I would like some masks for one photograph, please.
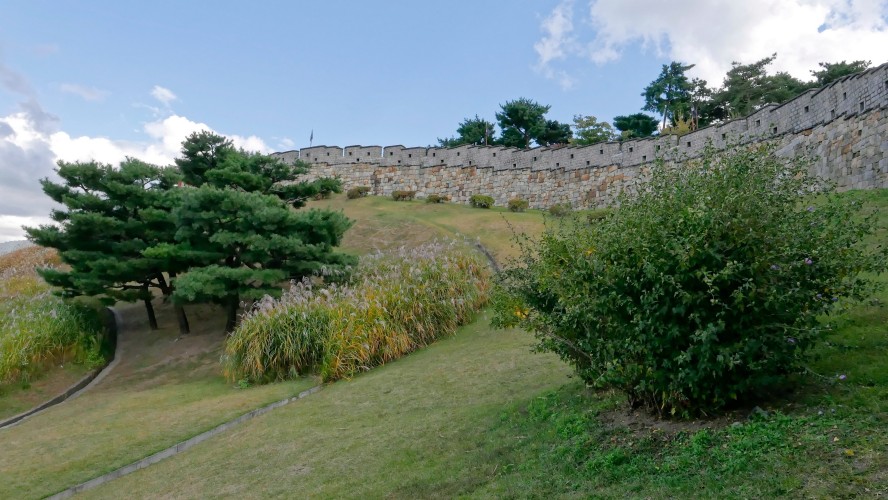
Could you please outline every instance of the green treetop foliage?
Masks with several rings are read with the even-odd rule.
[[[53,210],[51,217],[57,224],[25,229],[30,239],[38,245],[55,248],[68,269],[42,269],[39,274],[49,283],[60,288],[60,294],[67,297],[82,296],[96,297],[105,302],[144,300],[152,328],[157,327],[150,299],[152,286],[168,296],[173,292],[163,273],[181,272],[188,262],[172,258],[153,258],[142,255],[145,249],[160,242],[171,241],[176,229],[171,216],[168,192],[179,179],[178,173],[171,169],[165,169],[130,158],[120,164],[119,168],[94,162],[60,162],[57,171],[62,183],[56,183],[44,178],[41,182],[45,193],[65,208]]]
[[[818,86],[825,86],[842,77],[863,71],[870,67],[872,61],[864,60],[857,60],[850,62],[843,61],[836,63],[830,63],[822,62],[818,63],[820,70],[810,70]]]
[[[303,163],[286,164],[278,159],[235,149],[224,139],[206,132],[192,134],[183,144],[182,157],[176,161],[190,185],[176,191],[176,203],[172,212],[176,227],[175,242],[166,242],[144,252],[154,258],[179,258],[193,262],[187,273],[177,279],[173,299],[179,303],[210,302],[226,307],[228,331],[235,326],[240,301],[280,293],[280,282],[289,279],[298,279],[326,268],[341,268],[354,262],[350,256],[333,252],[350,223],[341,213],[324,210],[293,211],[290,207],[302,207],[307,199],[325,191],[340,191],[339,181],[324,179],[308,182],[298,180],[299,175],[306,172],[308,167]]]
[[[595,116],[575,115],[573,119],[574,125],[574,136],[570,142],[577,145],[589,145],[613,140],[617,137],[614,128],[607,122],[599,122]]]
[[[659,121],[655,118],[643,113],[637,113],[631,115],[614,117],[614,125],[621,133],[621,138],[625,139],[647,137],[651,136],[657,129]]]
[[[644,110],[661,114],[664,128],[668,121],[674,122],[688,117],[691,105],[692,91],[694,87],[685,73],[695,65],[685,65],[679,62],[672,62],[668,65],[663,65],[660,75],[645,88],[641,95],[645,98]]]
[[[457,136],[443,139],[437,139],[441,147],[453,147],[470,144],[481,145],[493,145],[497,143],[496,135],[496,128],[495,124],[479,117],[477,114],[474,118],[467,118],[462,121],[457,129]]]
[[[352,224],[342,213],[325,210],[311,210],[293,211],[276,196],[204,185],[198,188],[181,189],[178,203],[173,212],[178,228],[175,245],[162,245],[148,251],[149,255],[181,254],[204,264],[191,267],[187,273],[178,279],[174,299],[184,302],[212,302],[225,306],[228,314],[227,330],[231,331],[235,325],[238,308],[242,299],[258,299],[265,295],[280,295],[282,282],[318,273],[325,268],[336,269],[353,263],[351,256],[334,252],[333,247],[338,246],[345,231]]]
[[[812,84],[801,81],[784,72],[771,75],[767,74],[767,68],[776,58],[776,54],[749,64],[732,63],[732,67],[726,74],[722,88],[715,93],[714,100],[716,105],[722,108],[722,114],[727,118],[738,118],[749,114],[766,104],[783,102],[792,98],[812,87]]]
[[[183,144],[181,157],[176,159],[176,163],[186,184],[197,188],[206,184],[219,188],[229,188],[274,195],[296,208],[303,207],[306,201],[320,194],[341,191],[340,183],[332,179],[320,179],[309,182],[296,182],[299,176],[309,171],[309,164],[298,160],[292,163],[286,163],[274,157],[240,150],[234,147],[230,140],[210,132],[202,131],[191,134]]]
[[[495,114],[502,132],[501,143],[506,146],[521,148],[529,148],[534,141],[537,145],[549,145],[569,142],[570,136],[569,124],[562,124],[553,120],[546,120],[545,115],[549,110],[550,106],[540,104],[527,98],[521,98],[501,104],[501,111]]]
[[[561,123],[555,120],[546,120],[544,125],[535,138],[536,143],[541,146],[550,146],[560,144],[565,144],[569,143],[572,135],[570,125],[566,123]]]

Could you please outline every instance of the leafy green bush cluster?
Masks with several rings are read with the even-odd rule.
[[[49,255],[56,252],[37,247],[23,249],[0,258],[0,384],[26,381],[48,365],[59,362],[87,362],[98,357],[99,347],[98,339],[102,331],[102,321],[96,309],[62,299],[52,294],[50,288],[38,278],[34,270],[34,265],[47,265],[56,260]]]
[[[416,191],[397,190],[392,192],[392,198],[396,201],[409,201],[414,199],[416,195]]]
[[[475,194],[470,197],[470,203],[471,207],[488,209],[494,205],[495,201],[493,197],[486,195]]]
[[[449,201],[449,197],[445,195],[431,194],[425,198],[426,203],[434,204],[435,203],[444,203]]]
[[[507,204],[508,208],[511,212],[522,212],[526,210],[529,206],[529,202],[527,200],[519,198],[513,198],[509,200]]]
[[[481,258],[463,245],[435,243],[413,249],[402,249],[390,254],[377,254],[363,258],[347,284],[317,287],[308,280],[293,284],[292,289],[277,301],[267,297],[244,317],[240,325],[227,340],[223,360],[226,376],[233,381],[244,379],[259,382],[289,378],[301,374],[317,372],[327,381],[350,377],[359,372],[398,358],[443,336],[453,333],[458,326],[467,323],[478,309],[487,302],[490,271]]]
[[[568,203],[561,203],[550,206],[548,210],[549,214],[555,217],[562,217],[567,215],[572,212],[572,206]]]
[[[736,400],[756,395],[799,367],[825,330],[817,317],[830,312],[842,299],[862,299],[872,291],[871,273],[884,271],[888,255],[883,247],[877,256],[863,247],[862,238],[872,230],[872,218],[860,216],[856,204],[846,202],[807,175],[804,161],[779,159],[766,147],[755,149],[737,149],[718,154],[708,150],[699,162],[676,169],[655,167],[650,183],[635,198],[623,197],[618,208],[591,224],[575,224],[545,233],[536,249],[525,251],[522,264],[501,274],[495,296],[496,323],[503,326],[519,325],[538,334],[542,348],[554,351],[574,366],[585,381],[599,387],[614,387],[624,392],[633,406],[644,406],[658,412],[687,415],[719,409]]]
[[[366,186],[357,186],[352,188],[348,189],[346,193],[347,199],[355,199],[365,197],[370,193],[370,187]]]

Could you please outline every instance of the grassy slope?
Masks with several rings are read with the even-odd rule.
[[[141,306],[124,306],[123,311],[127,324],[121,338],[124,362],[99,386],[82,397],[52,409],[14,428],[0,431],[0,498],[28,495],[39,497],[78,483],[152,453],[268,402],[283,398],[315,384],[308,380],[237,390],[220,378],[218,362],[222,325],[221,316],[204,310],[191,311],[193,334],[178,341],[168,307],[156,305],[162,329],[157,332],[148,332]],[[344,196],[318,203],[346,209],[347,213],[359,221],[349,234],[345,245],[348,251],[362,253],[381,248],[422,243],[443,236],[484,234],[484,241],[497,252],[506,252],[507,244],[503,244],[511,233],[502,222],[504,216],[520,227],[538,231],[543,226],[541,213],[516,214],[472,209],[455,205],[430,206],[422,203],[408,203],[409,211],[404,210],[405,204],[382,199],[368,199],[345,203]],[[28,406],[24,393],[11,390],[0,396],[0,409]]]
[[[6,384],[0,385],[0,420],[19,414],[59,395],[83,377],[90,371],[88,367],[81,364],[66,363],[46,370],[27,383]]]
[[[453,336],[407,357],[346,382],[338,382],[299,403],[265,415],[240,428],[146,471],[118,480],[92,493],[96,496],[114,498],[125,492],[134,496],[161,496],[208,497],[219,496],[380,497],[390,494],[403,497],[449,496],[472,488],[492,477],[501,458],[487,444],[486,431],[498,422],[503,408],[524,402],[563,383],[570,371],[552,355],[530,354],[531,336],[516,331],[491,331],[484,317]]]
[[[888,308],[888,291],[880,293],[880,303],[858,305],[834,321],[839,325],[811,367],[824,378],[811,377],[785,399],[765,408],[769,416],[749,419],[746,411],[706,424],[673,425],[625,415],[620,399],[612,394],[590,394],[568,379],[564,367],[547,355],[527,354],[528,335],[514,332],[491,332],[482,321],[463,330],[455,337],[347,383],[337,384],[297,405],[272,413],[224,437],[200,445],[191,452],[109,484],[89,496],[114,497],[125,491],[136,495],[223,496],[247,493],[264,496],[374,496],[419,497],[464,495],[482,497],[589,496],[625,497],[702,496],[868,496],[888,493]],[[848,195],[868,199],[870,209],[881,211],[882,229],[873,242],[888,241],[888,191]],[[381,200],[367,200],[388,215],[388,206]],[[841,373],[848,377],[840,383],[835,376]]]
[[[92,478],[172,445],[267,403],[281,399],[314,385],[316,381],[308,379],[238,390],[221,378],[218,364],[224,320],[209,310],[192,310],[193,334],[179,340],[173,327],[175,321],[167,307],[158,307],[158,318],[163,328],[153,333],[146,329],[143,309],[138,306],[123,306],[123,314],[126,322],[120,336],[121,362],[102,383],[80,397],[55,407],[12,428],[0,431],[0,498],[39,498]]]
[[[347,250],[356,253],[366,253],[374,250],[402,246],[414,246],[442,236],[463,235],[478,240],[501,262],[505,259],[516,256],[516,251],[512,244],[513,231],[519,233],[539,234],[544,229],[544,217],[542,212],[534,210],[521,213],[513,213],[503,208],[475,209],[463,205],[449,204],[428,204],[423,201],[395,202],[387,198],[371,197],[348,201],[342,194],[331,199],[312,202],[311,207],[341,210],[350,218],[359,222],[347,232],[342,246]]]

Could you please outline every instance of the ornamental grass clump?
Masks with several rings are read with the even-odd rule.
[[[859,213],[860,207],[808,175],[806,161],[777,158],[768,146],[730,150],[718,154],[708,149],[700,160],[677,168],[655,167],[649,181],[635,197],[624,196],[616,209],[590,224],[574,224],[545,233],[537,247],[528,249],[520,264],[501,274],[494,295],[495,323],[502,326],[520,326],[536,333],[543,349],[554,351],[573,365],[587,384],[624,391],[633,407],[644,406],[659,414],[694,415],[716,411],[736,401],[759,396],[790,373],[800,370],[811,348],[823,337],[826,327],[820,320],[840,303],[867,298],[875,286],[871,276],[886,269],[886,249],[868,250],[862,239],[873,230],[873,219]]]
[[[102,330],[102,321],[96,309],[68,301],[53,295],[50,287],[41,281],[34,271],[35,266],[51,266],[59,262],[55,252],[39,247],[30,247],[0,257],[0,384],[26,382],[50,364],[64,362],[100,362],[98,340]]]
[[[227,341],[223,362],[225,374],[231,381],[244,379],[259,382],[285,379],[304,374],[317,373],[326,381],[345,378],[398,358],[439,338],[453,333],[458,326],[467,323],[488,298],[490,272],[483,260],[469,249],[454,243],[432,243],[413,249],[406,249],[364,257],[346,283],[319,286],[308,280],[296,283],[278,300],[267,298],[257,304]]]

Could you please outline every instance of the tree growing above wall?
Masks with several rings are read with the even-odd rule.
[[[533,144],[540,145],[565,144],[569,142],[571,134],[569,124],[562,124],[554,120],[548,120],[544,117],[551,107],[526,98],[520,98],[505,103],[500,106],[501,110],[496,115],[502,134],[501,143],[506,146],[521,148],[528,148]]]
[[[618,116],[614,118],[614,125],[621,133],[621,137],[624,139],[648,137],[652,135],[657,130],[658,124],[657,119],[646,114],[642,113],[635,113],[635,114],[623,116]]]
[[[820,70],[811,70],[811,73],[817,86],[825,86],[842,77],[863,71],[870,67],[872,61],[866,60],[858,60],[850,62],[843,61],[836,63],[832,63],[822,62],[818,63]]]
[[[613,140],[617,137],[613,127],[609,122],[600,121],[594,116],[575,115],[573,119],[574,125],[574,137],[570,140],[571,144],[580,145],[589,145]]]
[[[460,124],[457,129],[457,135],[450,138],[438,139],[439,145],[443,147],[453,147],[470,144],[481,145],[494,145],[498,143],[496,136],[496,125],[493,123],[481,118],[476,114],[474,118],[466,118]]]

